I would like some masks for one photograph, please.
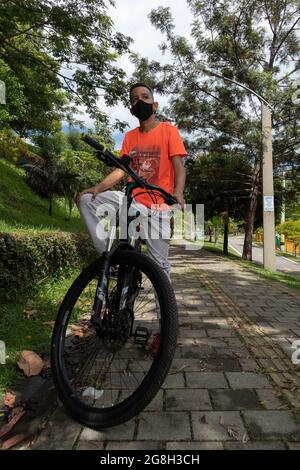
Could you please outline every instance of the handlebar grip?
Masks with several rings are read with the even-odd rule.
[[[178,203],[177,199],[175,197],[171,196],[163,196],[164,198],[164,200],[166,204],[172,206],[170,205],[174,205]]]
[[[128,155],[124,154],[120,159],[122,163],[126,165],[130,165],[131,164],[133,159]]]
[[[98,142],[86,134],[82,133],[79,138],[97,150],[102,152],[104,149],[103,145],[102,145]]]

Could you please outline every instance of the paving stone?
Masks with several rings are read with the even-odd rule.
[[[226,345],[225,341],[223,341],[217,338],[195,338],[194,340],[198,347],[203,348],[201,347],[220,348],[225,347]]]
[[[257,388],[255,389],[262,388],[272,388],[272,386],[266,377],[262,375],[254,373],[248,372],[227,372],[226,375],[229,382],[231,388],[236,389],[245,389],[247,388],[252,389]]]
[[[210,357],[214,350],[210,347],[199,346],[195,346],[193,347],[184,347],[180,348],[181,352],[180,357],[186,359],[199,359],[207,357]]]
[[[187,388],[202,388],[211,389],[222,388],[220,389],[228,388],[228,385],[224,376],[224,374],[217,372],[198,372],[200,373],[192,372],[186,372]]]
[[[58,407],[51,417],[46,427],[34,443],[31,448],[35,450],[71,450],[82,428],[82,426],[70,418],[66,413],[62,407]]]
[[[178,442],[174,441],[176,442],[167,442],[166,445],[166,450],[171,450],[169,451],[176,450],[190,451],[195,450],[223,450],[223,444],[220,442],[194,442],[196,441],[188,442]]]
[[[241,367],[239,363],[238,359],[232,359],[224,357],[218,357],[217,358],[215,354],[213,355],[215,356],[202,359],[201,364],[201,371],[205,371],[216,372],[218,371],[223,372],[228,371],[226,372],[233,371],[241,371]]]
[[[185,382],[183,373],[178,373],[174,374],[169,374],[164,382],[162,386],[163,389],[170,388],[184,388],[185,386]]]
[[[204,413],[192,412],[192,425],[195,440],[208,441],[217,441],[240,440],[247,437],[247,434],[242,421],[240,414],[234,411],[224,411],[220,412],[206,412]]]
[[[257,389],[256,392],[258,396],[261,403],[265,409],[269,410],[288,409],[287,405],[278,398],[275,391],[267,389]]]
[[[145,409],[147,411],[162,411],[163,409],[163,390],[161,389],[150,403]]]
[[[209,329],[208,328],[207,333],[210,338],[222,338],[235,337],[236,335],[235,331],[232,329],[228,329],[220,328],[218,329]]]
[[[165,412],[161,413],[153,412],[154,413],[144,412],[139,417],[139,421],[137,437],[138,440],[166,440],[166,439],[175,441],[180,440],[191,440],[191,434],[189,416],[188,412]]]
[[[204,361],[204,359],[178,359],[178,358],[173,360],[169,375],[173,374],[171,373],[185,372],[189,371],[198,372],[201,370],[201,365]]]
[[[211,410],[212,407],[208,392],[207,390],[197,389],[185,389],[183,390],[178,389],[174,390],[166,390],[166,409],[169,411],[173,410],[174,411],[205,410]]]
[[[289,450],[300,450],[300,442],[288,442],[287,445]]]
[[[207,335],[205,329],[189,329],[181,328],[179,332],[179,338],[195,338],[206,337]]]
[[[243,371],[252,372],[259,370],[259,366],[255,360],[250,358],[247,359],[241,358],[237,360],[239,361],[239,362]]]
[[[232,410],[255,409],[261,409],[263,408],[256,393],[252,390],[245,389],[243,390],[211,390],[210,395],[213,401],[214,409],[219,410]]]
[[[111,441],[109,440],[118,441],[125,440],[125,441],[129,440],[133,440],[135,427],[135,423],[134,418],[126,423],[99,431],[85,427],[81,433],[80,440],[85,441]]]
[[[104,446],[104,443],[100,441],[82,441],[80,440],[76,449],[77,450],[103,450]]]
[[[134,441],[128,442],[121,441],[117,442],[109,442],[104,450],[108,451],[115,450],[113,451],[122,450],[126,451],[135,450],[162,450],[163,448],[163,444],[162,442],[140,441]]]
[[[250,441],[246,443],[238,442],[225,442],[224,446],[226,450],[285,450],[285,446],[283,442],[279,441]]]
[[[244,411],[242,412],[249,429],[250,434],[252,439],[263,440],[281,438],[291,439],[291,438],[300,440],[300,424],[296,423],[291,412],[289,411]]]

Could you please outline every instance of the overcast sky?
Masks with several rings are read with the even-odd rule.
[[[165,63],[168,57],[163,55],[157,46],[165,41],[163,35],[152,26],[148,16],[151,10],[159,6],[170,7],[172,12],[176,28],[175,30],[176,34],[188,37],[190,36],[190,25],[192,21],[192,16],[185,0],[116,0],[116,7],[109,7],[108,12],[114,23],[116,30],[131,38],[135,41],[131,46],[132,51],[136,52],[142,56]],[[131,129],[138,126],[138,120],[130,114],[129,110],[120,105],[113,108],[107,108],[103,102],[99,100],[99,107],[109,114],[112,120],[117,118],[128,122]],[[130,77],[134,68],[127,56],[123,56],[117,63]],[[119,149],[123,138],[123,134],[115,133],[116,148]],[[157,98],[161,106],[165,106],[167,101],[165,97],[158,97]],[[79,118],[85,121],[87,126],[91,125],[91,120],[85,115]]]

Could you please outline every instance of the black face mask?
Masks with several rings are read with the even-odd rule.
[[[146,121],[153,113],[153,103],[151,104],[147,103],[142,100],[138,100],[136,104],[131,108],[132,114],[137,117],[140,121]]]

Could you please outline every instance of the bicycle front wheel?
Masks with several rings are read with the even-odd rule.
[[[132,418],[147,406],[159,390],[168,373],[175,353],[177,338],[177,307],[174,293],[168,277],[156,263],[143,254],[131,251],[119,251],[113,257],[112,264],[119,272],[123,269],[135,273],[133,283],[128,290],[127,308],[117,310],[117,279],[111,278],[108,282],[106,300],[102,308],[101,317],[106,327],[104,333],[97,332],[91,322],[91,313],[98,280],[101,270],[101,259],[93,263],[81,273],[70,288],[60,308],[53,333],[51,355],[54,382],[60,399],[71,416],[86,426],[98,429],[118,425]]]

